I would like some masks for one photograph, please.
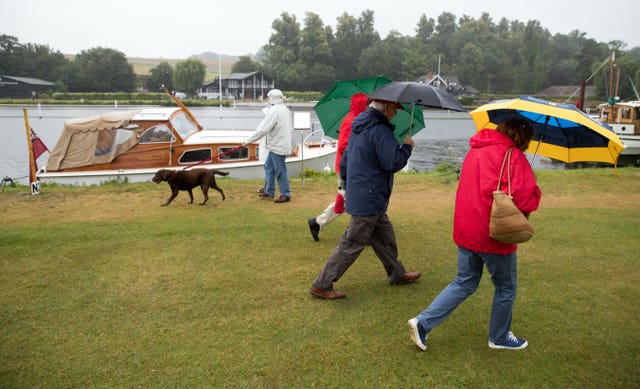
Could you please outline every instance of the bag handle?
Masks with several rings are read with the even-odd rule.
[[[510,177],[510,168],[511,162],[510,164],[512,149],[513,151],[513,147],[510,147],[505,154],[503,161],[498,179],[497,188],[496,190],[499,191],[500,189],[500,185],[504,169],[506,163],[507,165],[507,177],[508,191],[508,195],[511,196]]]

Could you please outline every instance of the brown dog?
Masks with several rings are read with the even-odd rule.
[[[180,190],[188,191],[190,198],[190,204],[193,203],[193,198],[192,189],[199,185],[204,195],[204,201],[199,205],[204,205],[208,200],[208,189],[212,188],[221,193],[223,202],[225,198],[223,190],[217,186],[215,179],[215,174],[225,176],[230,173],[218,170],[202,168],[188,170],[180,170],[162,169],[156,172],[151,181],[158,183],[165,181],[169,184],[172,194],[162,206],[166,206],[170,204],[173,199],[177,196]]]

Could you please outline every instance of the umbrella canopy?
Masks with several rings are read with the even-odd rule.
[[[470,112],[478,131],[486,128],[495,129],[497,125],[508,118],[517,117],[529,120],[534,128],[534,136],[526,152],[542,155],[568,163],[584,161],[602,162],[616,164],[618,157],[624,146],[618,137],[607,124],[591,118],[573,105],[556,103],[529,96],[522,96],[514,99],[493,101]]]
[[[454,96],[443,90],[423,83],[413,82],[391,82],[368,94],[370,98],[421,106],[462,112],[466,111]]]
[[[334,82],[332,86],[323,96],[314,107],[316,113],[326,135],[336,139],[338,138],[338,132],[343,119],[349,113],[351,97],[357,93],[363,93],[368,95],[375,90],[386,84],[393,82],[385,77],[374,77],[372,78],[367,78]],[[396,126],[394,133],[396,140],[400,143],[411,126],[411,133],[415,134],[424,127],[424,119],[422,110],[412,110],[409,105],[403,104],[404,110],[399,110],[391,122]]]

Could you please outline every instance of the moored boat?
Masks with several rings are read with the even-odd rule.
[[[629,101],[627,102],[616,102],[612,104],[606,103],[598,105],[598,119],[608,124],[620,138],[625,147],[620,156],[634,163],[640,158],[640,101]]]
[[[130,111],[117,111],[95,116],[68,120],[56,145],[51,152],[45,168],[37,174],[41,182],[77,185],[90,185],[111,181],[148,182],[158,169],[188,169],[195,166],[228,171],[233,178],[264,178],[264,151],[257,142],[242,148],[242,141],[248,138],[255,130],[205,130],[187,108],[179,100],[174,98],[179,107],[163,108],[147,108]],[[305,138],[293,136],[294,141],[299,138],[298,143],[292,145],[292,153],[285,159],[290,177],[300,176],[306,169],[322,171],[326,165],[333,166],[336,150],[335,141],[313,132]]]
[[[621,102],[618,97],[618,89],[620,78],[621,68],[617,67],[617,77],[614,83],[614,74],[616,73],[615,56],[615,51],[608,60],[602,63],[601,67],[608,63],[610,66],[610,73],[608,97],[607,103],[600,104],[597,108],[597,118],[601,121],[609,125],[618,136],[625,147],[621,152],[618,161],[618,165],[623,166],[629,163],[640,165],[640,101],[633,101]],[[640,98],[636,92],[637,99]]]

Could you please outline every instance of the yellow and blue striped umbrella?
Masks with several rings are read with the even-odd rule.
[[[526,152],[534,154],[538,154],[569,163],[588,161],[616,164],[618,157],[624,146],[619,138],[607,124],[590,117],[573,105],[557,103],[529,96],[522,96],[518,98],[493,101],[470,112],[478,131],[486,128],[495,129],[499,123],[509,118],[516,117],[527,119],[531,122],[534,128],[534,136]]]

